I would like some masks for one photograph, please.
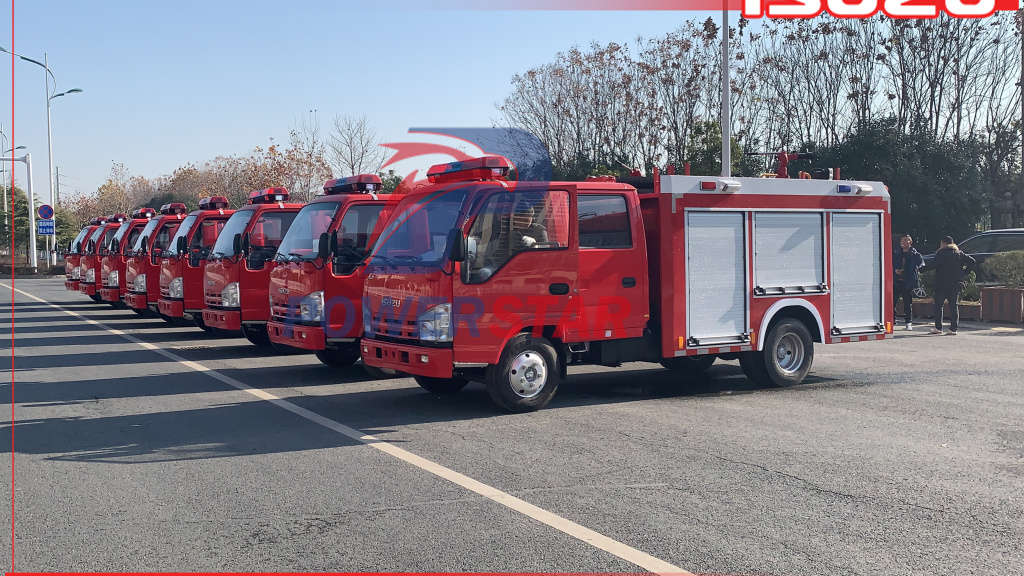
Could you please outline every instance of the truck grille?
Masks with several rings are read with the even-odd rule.
[[[160,293],[163,298],[169,298],[169,287],[160,286]]]
[[[212,292],[205,292],[205,302],[208,306],[221,308],[223,299],[220,293]]]
[[[401,320],[395,318],[393,313],[385,315],[378,311],[372,315],[372,327],[373,335],[393,340],[418,341],[418,332],[415,319],[409,320]]]
[[[279,304],[275,303],[271,305],[271,316],[274,321],[283,322],[299,322],[300,320],[299,307],[297,302],[290,306],[286,304]]]

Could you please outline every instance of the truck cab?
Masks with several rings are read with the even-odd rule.
[[[240,332],[251,342],[259,346],[270,346],[266,325],[271,315],[268,301],[270,277],[275,264],[273,258],[302,205],[298,204],[286,204],[289,194],[286,188],[269,188],[250,193],[247,206],[240,208],[233,213],[219,235],[205,266],[203,285],[206,306],[202,312],[203,321],[207,326],[225,331]]]
[[[80,265],[81,261],[81,257],[84,251],[84,245],[91,233],[95,231],[96,225],[91,223],[84,227],[70,244],[67,251],[64,256],[66,277],[65,282],[65,289],[79,293],[80,289],[81,270]]]
[[[114,305],[122,306],[122,295],[126,294],[126,287],[125,280],[128,255],[145,227],[156,214],[155,210],[151,208],[141,208],[132,212],[130,219],[119,227],[107,247],[101,250],[100,275],[102,287],[99,291],[100,299]]]
[[[302,208],[278,249],[270,279],[271,318],[267,325],[268,338],[276,345],[311,351],[325,364],[333,366],[349,366],[359,359],[358,341],[361,331],[361,308],[363,284],[363,261],[373,241],[390,195],[381,195],[382,182],[376,174],[365,174],[327,181],[324,186],[324,195],[313,200]]]
[[[127,257],[125,277],[126,292],[124,298],[126,303],[138,313],[156,312],[159,298],[159,277],[162,253],[168,246],[189,211],[184,203],[170,203],[161,206],[160,215],[150,220],[142,230]]]
[[[204,330],[211,330],[203,321],[201,311],[205,307],[203,284],[203,269],[217,239],[233,212],[226,197],[217,196],[201,199],[198,209],[185,217],[168,246],[161,255],[159,280],[160,296],[158,303],[158,312],[166,320],[171,321],[189,314],[198,326]]]
[[[105,222],[97,227],[90,236],[80,263],[81,271],[80,292],[97,302],[101,301],[98,291],[97,284],[102,285],[102,277],[98,283],[96,279],[101,273],[101,259],[106,252],[107,247],[120,226],[126,219],[125,214],[117,214],[106,217]]]
[[[483,382],[497,406],[514,413],[539,409],[548,403],[573,362],[615,366],[634,361],[652,362],[677,372],[700,372],[719,358],[738,359],[746,376],[767,387],[799,384],[810,370],[815,345],[891,338],[892,326],[889,195],[881,182],[656,175],[629,183],[605,176],[581,182],[509,182],[504,158],[489,157],[431,167],[429,185],[406,194],[394,209],[368,261],[365,284],[363,363],[412,374],[421,387],[436,393],[453,393],[473,381]]]

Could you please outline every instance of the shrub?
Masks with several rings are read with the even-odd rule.
[[[1024,284],[1024,251],[1013,251],[993,255],[986,259],[982,266],[983,270],[997,281],[1004,284],[1009,287],[1018,287]]]
[[[980,289],[976,284],[976,273],[972,271],[965,276],[966,285],[960,296],[960,302],[976,302],[980,301]],[[925,290],[930,297],[934,295],[934,286],[935,270],[930,270],[920,274],[920,284]]]

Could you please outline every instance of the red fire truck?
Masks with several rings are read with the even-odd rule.
[[[160,257],[189,211],[184,203],[171,203],[161,206],[160,216],[152,219],[143,229],[127,257],[125,277],[126,292],[124,298],[126,303],[139,314],[147,314],[151,311],[156,313],[159,291]]]
[[[206,307],[202,312],[203,321],[207,326],[226,331],[241,332],[251,342],[259,346],[270,346],[266,325],[270,315],[268,301],[270,277],[274,265],[273,258],[302,205],[284,203],[290,197],[286,188],[269,188],[249,194],[249,205],[235,211],[219,235],[205,266],[203,285]]]
[[[333,366],[349,366],[359,359],[358,339],[361,331],[363,277],[361,263],[375,238],[374,232],[390,195],[378,195],[383,185],[378,175],[366,174],[325,182],[324,194],[302,208],[281,244],[270,279],[271,320],[267,325],[270,340],[277,345],[313,351],[323,363]]]
[[[96,278],[100,271],[100,260],[106,252],[106,248],[122,223],[128,218],[123,214],[117,214],[106,217],[105,222],[97,227],[90,237],[84,253],[81,258],[80,267],[81,271],[80,292],[97,302],[101,301],[98,291]]]
[[[101,217],[91,219],[90,224],[85,226],[71,243],[65,256],[65,269],[66,273],[65,288],[72,291],[80,292],[81,268],[81,259],[90,236],[100,224],[105,223],[106,219]]]
[[[614,366],[633,361],[659,362],[671,370],[700,371],[719,357],[738,359],[746,376],[766,386],[801,383],[812,364],[815,342],[827,344],[887,338],[892,329],[889,195],[880,182],[736,178],[655,174],[641,189],[606,177],[583,182],[506,182],[507,163],[502,158],[485,158],[433,167],[427,174],[433,184],[411,192],[396,206],[369,261],[365,285],[363,362],[412,374],[421,386],[433,392],[455,392],[471,381],[484,382],[496,404],[515,413],[544,407],[565,377],[567,364],[586,363]]]
[[[161,297],[158,301],[158,311],[165,320],[171,321],[189,314],[197,325],[205,331],[211,330],[203,321],[201,311],[204,307],[203,272],[207,258],[233,210],[229,210],[229,203],[226,197],[217,196],[201,199],[199,209],[189,214],[182,222],[170,243],[161,256],[159,283]]]
[[[123,306],[122,295],[126,293],[125,275],[127,259],[127,255],[140,236],[144,228],[157,213],[153,208],[141,208],[132,212],[131,219],[121,225],[106,248],[101,248],[100,273],[100,283],[102,287],[98,292],[101,300],[116,306]]]

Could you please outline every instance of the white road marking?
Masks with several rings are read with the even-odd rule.
[[[287,401],[261,389],[255,388],[200,364],[183,358],[156,345],[146,342],[80,314],[44,300],[0,281],[2,286],[116,335],[178,363],[282,408],[297,415],[444,479],[604,551],[653,573],[677,576],[695,576],[694,574],[511,495],[455,471],[353,428],[344,425]]]

